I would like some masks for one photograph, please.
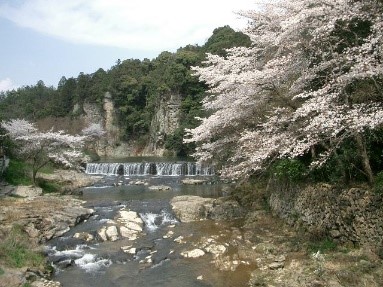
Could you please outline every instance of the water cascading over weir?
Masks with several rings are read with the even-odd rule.
[[[140,163],[88,163],[86,167],[86,173],[96,175],[109,175],[140,176],[152,175],[163,176],[211,176],[215,174],[213,167],[209,166],[203,166],[199,164],[191,162],[144,162]]]

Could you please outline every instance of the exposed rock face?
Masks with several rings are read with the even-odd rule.
[[[149,143],[145,149],[143,154],[152,155],[162,156],[165,150],[164,145],[165,137],[173,133],[179,126],[181,97],[177,94],[172,94],[169,96],[161,98],[161,100],[159,104],[156,112],[152,120],[150,130],[150,138]]]
[[[44,196],[32,197],[23,199],[7,198],[3,198],[0,213],[0,234],[8,232],[14,224],[22,226],[32,240],[39,243],[43,243],[52,238],[57,237],[62,235],[75,225],[91,216],[94,210],[82,207],[83,201],[67,196],[56,196],[46,195]]]
[[[311,186],[301,190],[286,190],[282,192],[273,192],[270,198],[270,204],[271,208],[275,214],[285,219],[292,225],[303,226],[311,232],[316,234],[327,235],[342,242],[349,242],[365,244],[381,247],[383,243],[383,196],[361,188],[353,188],[344,190],[340,190],[329,185],[321,184],[322,185]]]
[[[174,212],[181,222],[188,222],[207,219],[224,220],[229,220],[237,218],[244,216],[244,211],[235,200],[227,200],[223,198],[214,199],[212,198],[205,198],[197,196],[191,196],[185,195],[183,196],[177,196],[172,199],[170,203],[171,203]]]
[[[61,191],[63,193],[67,193],[78,192],[78,189],[82,187],[89,186],[93,184],[101,179],[101,177],[97,177],[88,175],[84,173],[77,172],[72,170],[57,170],[52,174],[47,174],[39,173],[37,177],[50,181],[54,181],[64,185]]]

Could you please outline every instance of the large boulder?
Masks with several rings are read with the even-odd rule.
[[[130,240],[135,240],[143,230],[143,226],[144,224],[142,220],[137,212],[122,208],[118,213],[114,220],[108,221],[107,225],[98,230],[98,234],[101,240],[105,241],[109,240],[110,241],[115,241],[122,238],[126,238]]]
[[[178,218],[182,222],[188,222],[206,219],[208,216],[209,211],[213,205],[214,199],[210,198],[205,198],[197,196],[184,195],[182,196],[177,196],[172,199],[170,203],[171,203],[173,211]]]
[[[32,197],[41,196],[43,193],[42,188],[34,186],[16,186],[12,192],[12,195],[14,195],[22,197]]]
[[[170,203],[171,203],[173,211],[178,218],[182,222],[188,222],[202,220],[206,219],[223,220],[229,220],[237,218],[244,216],[244,211],[242,207],[236,201],[232,200],[228,200],[225,198],[220,198],[216,199],[210,198],[205,198],[197,196],[184,195],[182,196],[177,196],[172,199]]]

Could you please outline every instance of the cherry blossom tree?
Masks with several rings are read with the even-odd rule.
[[[356,143],[366,176],[371,183],[373,176],[363,136],[366,130],[374,130],[383,124],[383,108],[382,104],[383,46],[383,5],[381,1],[315,0],[308,1],[288,0],[267,5],[258,10],[241,12],[243,16],[248,17],[251,21],[245,32],[249,35],[254,45],[249,48],[235,48],[228,50],[227,58],[209,54],[204,66],[193,68],[201,80],[210,86],[209,94],[204,100],[203,105],[209,116],[201,120],[200,126],[190,130],[184,142],[196,142],[198,146],[195,155],[200,161],[212,161],[223,162],[222,175],[236,178],[250,175],[256,171],[265,169],[274,159],[299,157],[311,151],[313,155],[312,168],[320,166],[338,149],[345,140],[353,139]]]
[[[100,140],[106,133],[106,132],[100,123],[91,123],[88,127],[84,128],[81,133],[83,135],[86,137],[86,141],[88,148],[94,149],[96,150],[99,145]]]
[[[16,119],[5,122],[1,122],[1,126],[7,131],[7,134],[17,145],[16,154],[31,162],[32,166],[32,174],[33,182],[36,183],[36,178],[37,172],[51,161],[61,164],[68,168],[79,168],[80,164],[84,158],[84,156],[81,150],[87,137],[86,136],[72,135],[66,134],[62,131],[58,131],[56,132],[52,130],[46,132],[42,132],[37,129],[34,124],[22,119]]]

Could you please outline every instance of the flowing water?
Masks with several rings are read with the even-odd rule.
[[[91,218],[75,227],[61,237],[50,241],[47,247],[47,253],[56,271],[53,279],[60,282],[64,286],[90,286],[94,287],[117,286],[135,287],[156,286],[244,286],[247,278],[245,273],[222,272],[213,267],[209,253],[196,259],[182,257],[180,252],[195,248],[195,244],[201,237],[219,233],[221,228],[230,228],[231,223],[204,221],[188,223],[180,223],[173,214],[169,202],[176,195],[196,195],[204,197],[218,197],[223,195],[224,184],[214,182],[213,169],[185,162],[171,163],[147,162],[143,163],[115,163],[95,164],[87,166],[87,173],[104,175],[103,180],[94,186],[83,189],[82,199],[86,201],[86,206],[93,208],[96,212]],[[144,223],[144,230],[136,240],[121,239],[114,241],[103,241],[97,238],[97,231],[116,216],[117,212],[122,208],[137,212]],[[182,185],[181,180],[189,177],[206,179],[211,183],[202,185]],[[94,236],[90,241],[74,238],[73,234],[85,232]],[[168,190],[153,190],[148,187],[154,185],[164,185],[172,187]],[[188,239],[181,244],[174,240],[181,236]],[[133,252],[124,252],[120,247],[131,248]]]

